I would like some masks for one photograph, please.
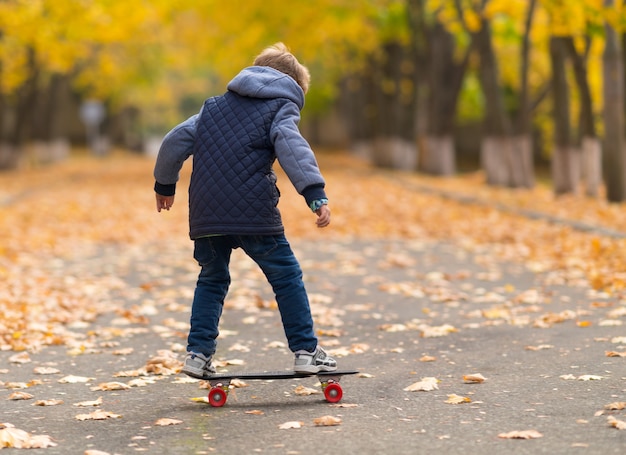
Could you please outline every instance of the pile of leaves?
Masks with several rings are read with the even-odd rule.
[[[7,284],[0,289],[0,350],[35,350],[44,345],[67,345],[74,339],[72,328],[93,321],[107,305],[103,305],[122,284],[113,278],[91,274],[87,266],[68,276],[66,264],[94,255],[105,246],[141,249],[145,245],[165,245],[176,248],[191,248],[187,233],[187,187],[190,171],[190,162],[183,169],[174,207],[168,212],[156,213],[153,190],[152,159],[119,153],[103,159],[82,155],[50,167],[20,170],[0,175],[0,228],[3,238],[0,248],[0,279]],[[334,238],[375,239],[403,238],[450,241],[473,251],[487,245],[504,260],[521,261],[535,271],[559,270],[570,276],[588,280],[595,289],[618,295],[626,288],[626,239],[575,230],[574,222],[618,231],[626,225],[625,206],[579,196],[556,197],[545,187],[526,190],[486,187],[479,174],[441,179],[410,173],[379,170],[348,154],[322,153],[318,158],[326,180],[333,216],[331,226],[325,229],[315,228],[315,217],[279,169],[279,185],[282,191],[281,208],[288,236],[322,241]],[[514,211],[529,209],[562,220],[556,223],[538,218],[530,219]]]

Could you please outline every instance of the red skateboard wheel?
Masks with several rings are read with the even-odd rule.
[[[342,399],[343,393],[341,386],[337,383],[329,383],[324,389],[324,393],[326,401],[330,403],[337,403]]]
[[[211,406],[216,407],[222,407],[226,403],[227,395],[223,389],[219,387],[215,387],[210,390],[208,395],[208,399]]]

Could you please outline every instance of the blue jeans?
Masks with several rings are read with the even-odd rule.
[[[304,285],[300,266],[285,236],[281,234],[272,236],[228,235],[195,239],[194,257],[202,268],[197,281],[191,313],[191,328],[189,333],[187,350],[209,356],[215,353],[219,322],[230,283],[229,265],[232,249],[242,248],[245,253],[258,264],[271,285],[275,295],[289,347],[293,352],[300,350],[313,351],[317,345],[308,298]]]

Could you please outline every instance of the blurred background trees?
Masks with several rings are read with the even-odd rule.
[[[0,2],[0,169],[11,169],[27,161],[46,162],[64,158],[72,145],[87,144],[102,152],[112,145],[138,151],[155,148],[163,134],[178,122],[197,111],[206,97],[221,93],[228,81],[264,47],[283,40],[312,72],[313,83],[303,115],[302,127],[313,144],[353,150],[378,165],[445,176],[461,171],[482,169],[487,184],[529,188],[547,174],[556,194],[583,192],[590,196],[605,194],[608,201],[622,201],[626,197],[624,153],[624,9],[622,0],[326,0],[294,1],[138,0],[130,3],[108,0],[4,0]],[[85,124],[85,107],[101,106],[104,117],[92,125]]]

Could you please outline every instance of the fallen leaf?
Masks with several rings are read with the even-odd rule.
[[[59,405],[64,403],[64,401],[59,399],[50,399],[48,400],[38,400],[33,403],[33,406],[54,406]]]
[[[341,424],[342,423],[342,419],[332,416],[328,415],[323,417],[315,418],[313,421],[316,427],[317,426],[336,426]]]
[[[605,409],[610,410],[622,410],[626,409],[626,402],[614,402],[605,406]]]
[[[30,387],[30,383],[20,382],[7,382],[3,385],[8,389],[22,389]]]
[[[53,447],[57,445],[48,435],[32,435],[25,431],[14,427],[11,423],[0,423],[0,448],[15,448],[19,449],[42,448]]]
[[[626,421],[619,420],[615,418],[612,416],[608,416],[607,419],[608,424],[613,427],[619,430],[626,430]]]
[[[322,392],[317,389],[310,388],[300,385],[294,389],[294,393],[299,396],[307,396],[315,394],[319,394]]]
[[[500,438],[509,439],[536,439],[544,436],[536,430],[524,430],[522,431],[513,431],[506,433],[501,433],[497,436]]]
[[[536,351],[550,349],[554,348],[554,346],[553,345],[543,344],[542,345],[534,346],[527,346],[524,348],[525,350]]]
[[[303,427],[304,426],[304,422],[298,421],[289,421],[279,425],[279,429],[283,430],[292,429],[299,429]]]
[[[433,362],[437,360],[436,357],[430,356],[423,356],[418,360],[421,362]]]
[[[251,411],[246,411],[245,414],[256,415],[263,415],[265,414],[264,411],[260,410],[249,410]]]
[[[445,403],[450,404],[455,404],[470,403],[471,399],[467,397],[460,396],[455,394],[450,394],[449,393],[448,398],[445,402]]]
[[[90,381],[95,380],[95,378],[85,377],[70,375],[62,378],[57,381],[60,383],[85,383]]]
[[[9,357],[9,361],[10,363],[23,364],[31,362],[31,358],[27,352],[22,352]]]
[[[91,388],[90,390],[95,391],[104,391],[123,390],[127,390],[131,388],[129,385],[119,382],[110,382],[106,383],[101,383],[97,386]]]
[[[35,374],[45,375],[56,374],[60,372],[58,369],[50,367],[37,367],[33,370]]]
[[[438,390],[438,385],[436,384],[440,381],[434,377],[424,377],[420,381],[413,384],[403,389],[405,391],[411,392],[420,391],[429,391]]]
[[[103,402],[102,396],[98,398],[98,399],[90,401],[85,401],[77,403],[74,403],[73,406],[80,407],[93,407],[100,406]]]
[[[606,351],[605,354],[608,357],[626,357],[626,351]]]
[[[582,375],[578,377],[577,380],[585,381],[600,380],[604,379],[604,377],[603,376],[593,375]]]
[[[88,414],[80,414],[75,416],[75,419],[82,421],[89,420],[105,420],[115,418],[120,418],[123,416],[106,411],[98,410]]]
[[[167,418],[160,418],[162,419],[158,419],[155,423],[156,426],[162,426],[177,425],[183,422],[183,421],[175,419]]]
[[[483,375],[479,373],[474,373],[476,374],[465,375],[463,376],[463,380],[467,383],[482,383],[488,379],[483,376]]]
[[[31,394],[24,392],[13,392],[13,393],[9,395],[8,399],[11,400],[15,401],[22,400],[28,400],[33,398],[34,396]]]
[[[443,324],[445,325],[432,327],[428,326],[423,327],[421,336],[424,338],[442,337],[458,331],[456,328],[448,324]]]

